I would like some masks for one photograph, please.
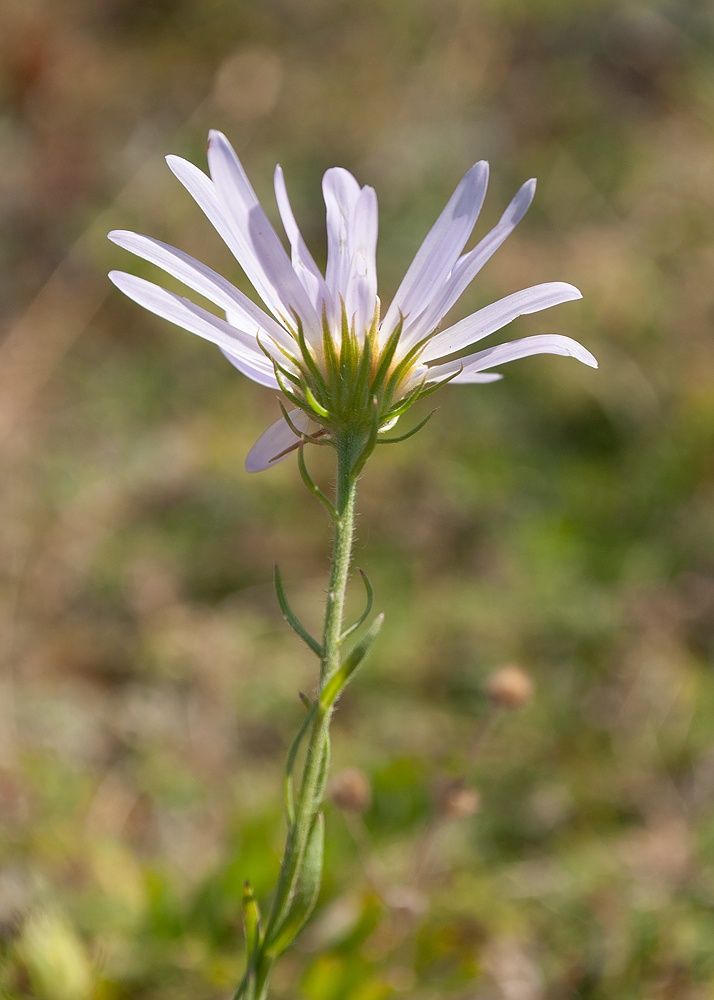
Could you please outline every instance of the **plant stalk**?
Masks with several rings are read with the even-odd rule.
[[[288,918],[303,864],[311,830],[323,798],[329,755],[329,728],[334,704],[322,705],[319,695],[340,667],[340,649],[343,626],[345,598],[352,553],[354,534],[356,478],[353,474],[354,466],[364,447],[364,437],[344,434],[336,442],[337,458],[336,511],[331,569],[324,618],[319,692],[304,763],[301,784],[296,803],[294,823],[289,828],[276,891],[264,933],[264,945],[254,971],[254,979],[240,995],[251,1000],[266,1000],[271,971],[278,954],[271,952],[271,944]]]

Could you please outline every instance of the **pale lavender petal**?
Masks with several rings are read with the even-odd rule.
[[[457,261],[472,231],[481,209],[488,185],[489,168],[487,161],[478,161],[467,173],[457,187],[446,206],[419,248],[384,318],[382,329],[388,336],[397,325],[400,313],[413,319],[423,311],[446,279]]]
[[[459,258],[452,271],[424,310],[419,314],[412,310],[399,342],[402,348],[410,347],[436,328],[477,274],[519,223],[530,206],[536,190],[536,179],[529,179],[519,190],[503,214],[497,225],[468,253]]]
[[[109,275],[110,280],[131,299],[155,314],[225,349],[230,353],[245,360],[249,365],[265,373],[273,373],[273,365],[260,349],[255,336],[251,337],[213,314],[186,299],[141,278],[124,272],[112,271]],[[270,350],[272,345],[268,339],[265,346]]]
[[[295,219],[289,199],[282,169],[278,164],[274,174],[274,188],[279,212],[291,247],[292,257],[292,266],[315,308],[317,314],[321,316],[324,303],[329,315],[332,311],[332,300],[324,278],[305,243]]]
[[[280,389],[273,366],[262,350],[263,358],[260,359],[260,363],[254,358],[249,359],[233,351],[220,347],[221,352],[231,364],[248,377],[262,385],[275,389]],[[226,309],[226,320],[231,326],[240,327],[240,318],[233,309]],[[266,339],[258,335],[258,347],[262,346],[267,349]],[[281,360],[281,364],[289,364],[284,355]],[[265,360],[269,361],[269,370],[265,370]]]
[[[322,184],[326,210],[327,244],[326,282],[333,299],[333,323],[339,324],[341,317],[341,299],[346,302],[352,257],[351,238],[351,229],[355,206],[360,194],[360,186],[354,177],[345,168],[330,168],[324,175]]]
[[[572,285],[561,282],[549,282],[530,287],[512,294],[472,314],[451,327],[438,333],[429,341],[420,357],[420,361],[426,362],[447,356],[463,349],[507,325],[519,316],[533,313],[567,301],[582,298],[580,291]]]
[[[559,335],[538,335],[509,342],[429,369],[429,382],[434,381],[459,371],[462,366],[462,371],[453,378],[453,383],[469,383],[482,380],[480,374],[483,370],[518,359],[532,355],[546,353],[573,357],[590,367],[597,368],[598,364],[593,355],[576,341],[571,338]]]
[[[286,306],[280,291],[266,276],[261,263],[257,260],[249,239],[235,221],[220,197],[212,180],[193,164],[177,156],[171,155],[165,158],[171,170],[196,201],[236,258],[265,304],[276,317],[283,319],[287,314],[293,323],[293,318]]]
[[[249,451],[245,461],[245,467],[247,472],[259,472],[271,467],[281,461],[296,448],[300,441],[282,416],[264,432]],[[298,430],[304,433],[310,433],[316,426],[304,411],[297,408],[287,412],[290,419]]]
[[[503,375],[495,373],[474,373],[467,379],[460,379],[457,375],[446,384],[453,384],[462,381],[472,383],[486,384],[501,380]],[[446,372],[442,371],[445,366],[439,366],[429,369],[429,374],[426,380],[427,384],[439,381],[454,373],[450,364],[450,371]]]
[[[209,134],[208,159],[211,176],[224,211],[231,224],[232,232],[241,252],[239,261],[261,297],[270,305],[269,299],[278,299],[281,306],[277,315],[294,325],[293,310],[297,312],[303,321],[306,338],[321,337],[321,330],[315,309],[292,267],[290,260],[280,240],[259,203],[242,166],[231,145],[222,133],[212,130]]]
[[[184,252],[152,238],[127,231],[111,231],[108,236],[114,243],[161,268],[222,308],[231,312],[230,323],[247,333],[262,330],[287,349],[295,348],[295,343],[287,332],[257,305],[219,274]]]
[[[370,186],[364,186],[360,192],[355,205],[350,234],[351,261],[345,300],[347,315],[351,322],[353,317],[358,338],[363,339],[367,327],[372,321],[376,307],[377,285],[376,253],[378,230],[378,208],[376,192]]]
[[[241,265],[247,276],[266,305],[275,316],[280,317],[284,314],[284,307],[281,299],[271,284],[265,280],[262,269],[256,265],[251,252],[246,253],[244,240],[238,238],[238,234],[221,201],[212,180],[195,165],[186,160],[174,155],[168,155],[165,160],[174,174],[192,196]]]
[[[262,385],[270,388],[279,390],[280,388],[273,371],[267,371],[258,367],[257,363],[253,360],[248,361],[247,359],[230,352],[225,347],[220,347],[221,352],[228,361],[239,371],[254,381]]]

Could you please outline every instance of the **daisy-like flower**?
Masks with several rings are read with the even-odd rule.
[[[323,179],[327,226],[327,263],[324,277],[303,240],[292,211],[281,168],[276,166],[274,182],[278,208],[291,250],[290,258],[262,208],[235,153],[223,133],[211,131],[207,151],[210,177],[184,158],[167,156],[168,166],[198,203],[240,264],[268,311],[262,309],[222,276],[184,252],[149,237],[125,231],[110,232],[113,242],[163,269],[224,311],[225,319],[153,283],[124,272],[112,271],[109,278],[129,297],[152,312],[216,344],[235,367],[258,383],[280,390],[293,406],[257,440],[246,459],[247,471],[258,471],[274,465],[305,441],[329,441],[346,434],[364,442],[364,457],[412,404],[443,384],[490,382],[503,377],[489,370],[511,360],[541,353],[568,355],[597,368],[594,356],[572,338],[553,334],[532,336],[469,353],[468,348],[520,317],[582,296],[578,289],[564,282],[547,282],[518,291],[441,330],[441,322],[468,285],[523,217],[536,191],[533,178],[521,187],[494,228],[470,251],[463,253],[483,204],[488,182],[488,163],[480,160],[465,175],[422,244],[384,315],[377,292],[376,253],[378,218],[376,192],[340,167],[327,170]]]

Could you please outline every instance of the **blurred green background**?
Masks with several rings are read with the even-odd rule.
[[[314,663],[280,619],[270,580],[277,559],[297,610],[317,625],[329,558],[329,525],[290,461],[254,478],[242,471],[247,448],[278,412],[274,394],[239,376],[212,346],[147,314],[113,290],[104,275],[113,266],[156,277],[104,238],[110,227],[137,229],[176,244],[248,288],[225,247],[162,161],[172,151],[203,165],[208,127],[227,132],[273,217],[272,166],[281,161],[308,244],[324,260],[323,170],[343,164],[380,196],[380,293],[388,301],[416,248],[462,174],[479,157],[491,160],[492,182],[477,233],[483,234],[525,178],[540,179],[534,207],[461,301],[458,316],[530,283],[559,279],[579,285],[585,299],[517,322],[490,342],[550,331],[575,336],[601,360],[598,373],[563,358],[533,358],[506,366],[501,384],[443,389],[437,416],[414,440],[379,452],[362,480],[357,564],[369,572],[387,622],[375,654],[343,701],[334,724],[334,772],[358,766],[373,788],[363,815],[327,805],[328,870],[314,922],[275,974],[274,996],[286,1000],[438,1000],[703,1000],[714,996],[714,452],[714,6],[705,0],[642,3],[575,0],[0,0],[0,302],[5,338],[0,344],[0,993],[43,1000],[218,1000],[229,996],[242,971],[239,889],[249,875],[263,901],[275,879],[284,833],[278,786],[287,745],[302,717],[297,690],[312,690]],[[517,664],[534,680],[535,696],[517,710],[493,706],[486,679],[505,664]],[[315,473],[329,484],[330,464],[317,454]]]

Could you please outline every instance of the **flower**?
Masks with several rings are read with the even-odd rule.
[[[209,177],[189,161],[172,155],[166,158],[171,170],[191,194],[235,256],[268,310],[262,309],[219,274],[182,251],[147,236],[116,230],[108,235],[115,243],[163,269],[224,311],[225,319],[147,280],[117,270],[109,274],[114,284],[133,300],[158,315],[216,344],[235,367],[258,383],[281,390],[293,406],[259,438],[245,461],[248,472],[271,467],[306,440],[327,440],[344,431],[378,439],[412,403],[445,383],[491,382],[503,377],[488,370],[514,359],[540,353],[568,355],[597,368],[595,357],[573,339],[558,335],[532,336],[461,356],[464,351],[517,318],[581,296],[578,288],[563,282],[547,282],[513,293],[440,331],[439,325],[461,294],[526,213],[535,192],[535,179],[522,185],[497,224],[471,251],[463,252],[483,204],[488,181],[488,164],[481,160],[468,171],[423,242],[383,317],[377,292],[376,253],[378,217],[376,193],[342,168],[330,168],[323,177],[327,227],[327,263],[324,277],[302,238],[291,208],[281,167],[276,166],[274,182],[277,205],[291,249],[290,258],[263,210],[232,147],[222,132],[210,131],[208,149]]]

